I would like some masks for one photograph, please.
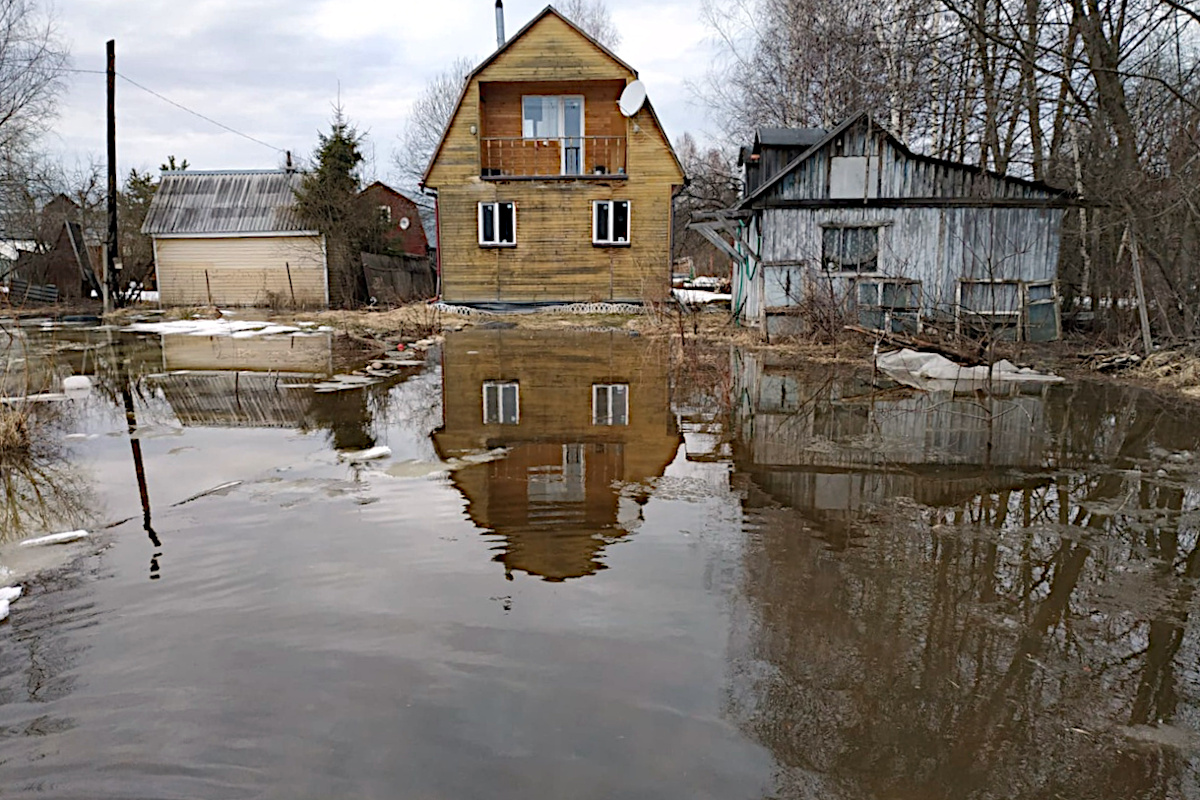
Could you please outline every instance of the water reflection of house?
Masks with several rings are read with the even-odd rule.
[[[662,353],[622,332],[600,333],[493,331],[459,333],[447,338],[443,351],[444,421],[433,440],[441,458],[448,458],[499,447],[509,448],[506,458],[461,469],[454,474],[455,485],[465,495],[472,521],[504,538],[496,558],[510,573],[517,570],[555,581],[591,574],[604,566],[600,555],[606,546],[627,534],[622,509],[634,501],[620,497],[616,483],[634,483],[660,476],[681,442],[669,406],[667,371]]]
[[[311,393],[304,390],[305,378],[327,375],[331,370],[331,339],[326,333],[308,336],[234,338],[227,336],[166,335],[162,339],[163,364],[167,374],[154,377],[151,384],[161,390],[182,425],[201,427],[265,427],[308,428]]]
[[[161,391],[182,425],[192,427],[292,428],[300,430],[327,429],[335,449],[358,449],[373,446],[372,421],[366,389],[316,393],[307,387],[314,380],[333,373],[332,339],[327,333],[296,336],[266,336],[243,338],[220,336],[167,335],[163,337],[163,363],[167,374],[155,376],[150,384]]]
[[[1006,397],[917,393],[904,390],[880,393],[860,376],[769,366],[754,355],[735,354],[739,382],[738,439],[735,450],[738,467],[776,499],[828,524],[851,521],[869,507],[901,495],[931,506],[952,505],[986,490],[1024,485],[1053,462],[1044,395],[1016,394]]]

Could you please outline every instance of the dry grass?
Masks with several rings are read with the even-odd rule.
[[[31,452],[33,441],[30,418],[27,410],[5,404],[0,404],[0,462],[26,456]]]
[[[1153,353],[1134,369],[1130,372],[1136,377],[1162,387],[1173,389],[1188,397],[1200,398],[1200,356],[1190,348],[1165,350]]]

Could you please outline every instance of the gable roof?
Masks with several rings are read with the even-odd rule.
[[[760,145],[784,147],[810,147],[823,139],[828,133],[827,129],[821,128],[797,128],[775,127],[765,127],[757,129],[756,138],[756,144]]]
[[[637,71],[551,5],[547,5],[544,9],[520,29],[470,73],[466,76],[458,99],[421,179],[421,186],[423,187],[440,155],[454,120],[457,116],[471,84],[478,76],[537,24],[548,16],[552,15],[560,20],[581,37],[587,41],[609,59],[632,74],[636,80],[638,75]],[[662,126],[648,100],[644,106],[652,116],[656,125],[662,131]],[[684,170],[668,140],[667,146],[682,174]]]
[[[415,201],[405,194],[382,182],[377,180],[362,189],[358,194],[363,195],[374,190],[388,193],[404,200],[411,204],[416,205]]]
[[[303,173],[285,170],[206,171],[165,171],[142,227],[142,233],[154,235],[221,234],[310,233],[300,221],[295,209],[295,191],[301,187]]]
[[[737,203],[736,210],[750,207],[753,202],[761,198],[782,181],[784,177],[821,150],[856,123],[863,120],[882,134],[896,150],[906,157],[917,161],[964,170],[979,175],[985,175],[1000,180],[1012,182],[1057,196],[1074,196],[1074,192],[1053,187],[1043,182],[1016,177],[954,161],[916,153],[911,150],[897,137],[865,111],[858,111],[845,119],[785,166],[776,174],[770,177],[752,193]]]

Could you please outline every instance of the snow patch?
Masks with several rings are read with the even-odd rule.
[[[190,319],[153,322],[139,322],[128,326],[125,330],[144,333],[171,334],[180,334],[202,336],[229,336],[235,338],[247,338],[266,335],[326,333],[332,332],[332,328],[325,326],[314,327],[310,324],[303,327],[260,321],[217,319]]]
[[[84,530],[72,531],[54,534],[26,540],[20,542],[20,547],[26,547],[63,544],[77,541],[90,537],[89,531]]]

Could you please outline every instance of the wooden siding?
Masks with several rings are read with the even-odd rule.
[[[1042,281],[1056,278],[1062,208],[916,207],[891,208],[865,207],[833,209],[767,209],[762,212],[763,237],[761,242],[762,274],[765,283],[773,267],[796,265],[805,269],[810,277],[818,278],[826,274],[821,267],[822,225],[879,225],[879,271],[873,274],[913,279],[922,282],[925,313],[950,312],[955,302],[955,292],[959,279]],[[845,276],[834,280],[844,285]]]
[[[829,175],[831,159],[838,156],[865,156],[872,160],[875,183],[868,195],[881,201],[892,200],[935,199],[964,201],[1011,200],[1050,200],[1054,193],[1028,183],[991,174],[959,164],[910,156],[897,146],[890,136],[864,116],[794,168],[753,203],[758,208],[780,203],[829,199]]]
[[[670,187],[660,185],[657,198],[649,192],[654,186],[633,180],[578,184],[566,182],[480,182],[442,190],[439,194],[442,237],[442,297],[451,302],[509,301],[513,302],[614,300],[636,302],[665,295],[669,275]],[[592,200],[631,200],[631,243],[627,247],[604,247],[592,245]],[[486,248],[478,246],[477,203],[495,200],[515,202],[517,210],[516,247]]]
[[[481,115],[481,82],[500,91],[494,102],[516,108],[515,126],[519,134],[519,95],[529,92],[514,84],[524,81],[541,88],[554,81],[556,93],[598,98],[584,108],[590,125],[592,113],[602,114],[604,99],[637,77],[632,71],[605,53],[553,13],[546,13],[469,81],[425,182],[438,191],[438,203],[442,297],[449,302],[535,302],[603,300],[636,301],[665,297],[669,289],[672,190],[684,180],[664,132],[648,104],[632,119],[607,120],[605,129],[626,137],[627,178],[598,181],[594,178],[523,181],[482,180],[480,176],[480,138],[486,127]],[[599,199],[631,200],[631,244],[624,248],[593,247],[591,240],[591,201]],[[512,248],[486,248],[478,246],[477,203],[495,200],[517,203],[517,245]],[[503,114],[492,125],[509,125]]]
[[[161,302],[165,305],[206,305],[210,303],[234,306],[270,305],[272,293],[288,304],[294,298],[297,305],[315,307],[326,305],[326,278],[322,239],[316,236],[276,237],[156,239],[157,272]]]

